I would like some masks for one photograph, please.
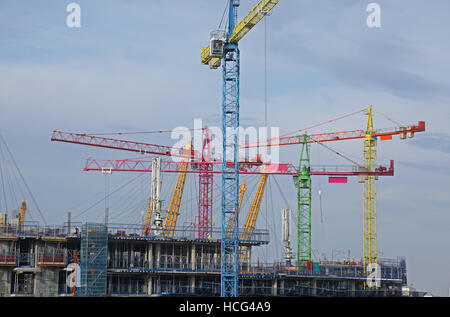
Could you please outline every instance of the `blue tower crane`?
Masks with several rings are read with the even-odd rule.
[[[264,16],[270,12],[279,0],[260,0],[246,16],[237,25],[237,11],[241,0],[228,0],[228,29],[211,32],[210,45],[201,49],[201,64],[208,65],[212,69],[218,69],[222,64],[223,76],[222,119],[223,147],[222,174],[221,226],[221,297],[237,297],[239,293],[239,236],[238,232],[239,192],[239,163],[238,158],[239,144],[238,139],[239,117],[239,106],[240,54],[238,43],[253,27],[261,21]],[[233,232],[227,234],[227,226],[230,221],[234,221]]]

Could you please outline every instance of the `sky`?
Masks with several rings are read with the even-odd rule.
[[[69,28],[66,23],[68,1],[54,0],[33,1],[17,0],[0,0],[0,132],[3,138],[1,155],[3,171],[16,175],[10,182],[22,183],[15,199],[6,198],[0,206],[11,214],[14,204],[24,196],[29,197],[29,220],[59,225],[66,221],[69,210],[75,221],[102,221],[107,187],[111,191],[130,181],[132,185],[110,197],[111,221],[119,223],[139,223],[148,198],[150,174],[114,173],[110,176],[81,171],[88,155],[101,159],[138,157],[132,153],[50,142],[53,129],[79,133],[107,133],[170,130],[180,127],[193,128],[195,118],[211,126],[221,126],[221,72],[200,64],[200,47],[208,45],[210,32],[219,26],[226,0],[76,1],[81,7],[81,28]],[[404,256],[407,262],[409,284],[419,290],[448,297],[450,285],[450,222],[448,185],[450,180],[450,106],[450,45],[448,41],[450,4],[447,0],[423,1],[376,1],[381,9],[381,28],[367,26],[367,5],[374,1],[356,0],[287,1],[281,0],[270,15],[252,30],[239,44],[241,55],[240,119],[243,127],[263,127],[265,119],[265,91],[267,95],[267,122],[284,133],[299,130],[373,106],[375,128],[392,128],[395,122],[408,125],[426,121],[426,131],[408,140],[378,141],[378,163],[387,165],[390,159],[395,161],[395,176],[379,180],[377,188],[378,246],[381,258]],[[313,256],[351,253],[351,257],[360,259],[362,251],[362,186],[354,178],[346,185],[329,184],[326,178],[313,178]],[[270,178],[256,227],[270,231],[271,243],[255,253],[253,260],[272,261],[281,259],[281,208],[296,210],[296,192],[291,178]],[[366,116],[359,114],[307,131],[312,133],[364,129]],[[181,222],[194,221],[196,214],[196,180],[190,177],[184,195]],[[350,163],[319,146],[311,146],[312,165],[346,165]],[[361,163],[363,144],[360,140],[328,144],[333,148]],[[130,134],[127,139],[167,145],[176,143],[168,134]],[[288,146],[280,150],[282,162],[298,164],[300,147]],[[164,175],[162,196],[169,199],[176,175]],[[249,178],[249,194],[242,205],[248,209],[258,178]],[[241,0],[239,17],[250,10],[255,0]],[[220,197],[219,178],[215,178],[215,202]],[[20,175],[7,153],[5,142],[20,170]],[[216,203],[214,218],[218,226],[220,212]],[[319,189],[322,193],[322,203],[318,196]],[[29,188],[24,187],[21,175]]]

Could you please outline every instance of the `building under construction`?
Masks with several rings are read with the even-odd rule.
[[[151,160],[126,159],[117,161],[88,159],[85,171],[152,172],[152,187],[146,215],[142,224],[110,224],[106,213],[103,223],[74,223],[69,221],[61,226],[47,226],[25,221],[26,206],[24,202],[18,216],[9,221],[6,214],[0,215],[0,296],[174,296],[178,295],[231,297],[236,296],[403,296],[407,284],[406,263],[402,258],[388,260],[378,258],[377,239],[376,183],[379,177],[394,176],[393,160],[390,166],[377,165],[377,140],[389,140],[396,135],[403,139],[414,137],[415,133],[425,131],[425,122],[419,121],[417,125],[399,126],[392,129],[375,130],[372,119],[372,106],[326,122],[332,122],[361,112],[367,115],[367,129],[315,134],[298,134],[302,129],[276,140],[258,140],[258,147],[277,146],[295,144],[301,147],[298,167],[291,164],[269,164],[270,160],[261,161],[260,156],[241,159],[240,150],[248,146],[238,142],[239,115],[240,51],[237,43],[277,5],[278,0],[259,0],[252,10],[238,23],[236,14],[241,1],[231,0],[227,4],[228,24],[225,29],[212,31],[209,46],[201,48],[201,63],[215,69],[223,66],[222,131],[223,152],[221,157],[213,157],[210,146],[212,139],[207,128],[202,128],[200,146],[193,146],[192,141],[181,148],[54,130],[50,140],[157,156]],[[330,183],[347,183],[347,177],[357,176],[363,186],[363,252],[361,261],[313,261],[311,249],[311,179],[313,175],[330,176]],[[269,230],[256,230],[256,222],[268,175],[285,175],[293,177],[297,192],[297,246],[295,260],[290,244],[288,211],[283,211],[283,226],[284,258],[273,263],[259,263],[251,259],[254,251],[269,244]],[[349,168],[316,168],[311,165],[310,144],[363,139],[363,164],[350,160],[354,164]],[[198,174],[198,218],[188,225],[177,222],[187,173]],[[260,175],[260,181],[244,225],[239,227],[239,215],[246,184],[239,181],[241,175]],[[161,173],[176,173],[177,177],[166,214],[162,215],[161,200]],[[213,227],[213,177],[218,173],[221,179],[220,227]],[[177,162],[160,158],[170,156],[179,158]],[[348,159],[341,153],[335,152],[339,156]]]
[[[245,180],[239,185],[237,211],[219,228],[213,227],[212,196],[213,175],[221,173],[221,164],[204,156],[198,157],[189,144],[180,150],[181,162],[165,161],[158,156],[149,161],[136,160],[102,161],[89,158],[84,170],[151,172],[151,193],[144,222],[139,224],[113,224],[108,222],[107,207],[103,223],[74,223],[69,220],[62,226],[42,226],[37,222],[25,222],[26,204],[24,199],[18,215],[9,221],[6,214],[0,215],[0,296],[80,296],[87,297],[110,296],[223,296],[223,284],[224,266],[236,257],[239,296],[404,296],[407,284],[406,259],[379,259],[376,244],[376,197],[373,185],[379,177],[394,175],[393,160],[390,166],[371,165],[355,167],[315,167],[310,165],[309,145],[320,137],[323,142],[334,139],[335,135],[325,134],[312,137],[305,135],[295,141],[302,146],[299,168],[289,164],[272,164],[254,160],[239,163],[239,175],[259,175],[259,182],[243,226],[239,227],[240,208],[246,189]],[[311,246],[311,175],[328,175],[331,182],[339,182],[355,175],[364,187],[364,252],[360,262],[348,258],[343,261],[313,260]],[[282,209],[282,225],[283,259],[264,264],[251,258],[254,251],[270,244],[269,230],[256,229],[256,222],[269,175],[285,175],[293,177],[297,192],[297,248],[294,256],[289,229],[290,210]],[[135,151],[144,151],[132,142],[78,134],[65,133],[55,130],[51,140]],[[190,172],[198,176],[198,216],[195,222],[178,222],[186,177]],[[176,173],[177,177],[167,210],[163,210],[161,196],[162,173]],[[369,110],[368,130],[345,136],[349,138],[363,138],[371,144],[363,148],[375,148],[378,135],[371,126],[371,107]],[[425,129],[424,123],[381,133],[388,135],[398,135],[403,139]],[[224,241],[238,241],[236,255],[224,254]],[[165,149],[161,146],[139,143],[148,149],[151,145],[151,154],[163,154]],[[204,149],[208,146],[208,134],[206,129]]]
[[[162,296],[167,295],[220,296],[221,248],[219,230],[214,230],[211,236],[205,239],[196,238],[199,229],[191,227],[177,229],[172,239],[158,235],[142,235],[142,226],[131,225],[77,224],[44,227],[27,222],[22,228],[11,224],[3,224],[0,230],[0,296]],[[252,249],[269,243],[269,233],[264,230],[255,230],[249,240],[243,241],[239,246],[249,248],[249,256],[240,266],[239,287],[241,296],[402,296],[402,288],[407,283],[405,259],[379,260],[381,267],[380,287],[373,291],[366,288],[367,276],[361,263],[351,262],[307,262],[296,268],[283,262],[250,265]]]

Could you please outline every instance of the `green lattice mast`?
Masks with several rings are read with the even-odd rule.
[[[298,203],[297,224],[298,235],[297,244],[297,265],[299,265],[305,261],[311,261],[311,187],[310,164],[310,147],[308,142],[308,137],[305,133],[303,137],[301,154],[299,164],[299,174],[297,178],[297,199]]]

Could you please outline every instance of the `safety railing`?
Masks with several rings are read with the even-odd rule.
[[[64,225],[41,225],[37,222],[24,222],[26,223],[22,226],[14,224],[0,224],[0,237],[15,237],[19,236],[24,237],[36,237],[59,238],[64,238],[68,236],[74,236],[80,235],[80,230],[76,229],[81,227],[81,223],[73,223],[69,226],[66,222]]]
[[[15,252],[4,252],[0,251],[0,265],[16,265],[17,257]]]
[[[114,238],[134,238],[160,239],[177,240],[191,240],[216,241],[221,239],[221,228],[213,228],[211,232],[204,238],[198,238],[198,227],[191,225],[185,225],[177,227],[171,237],[166,236],[162,228],[150,230],[149,234],[145,235],[143,233],[143,225],[125,224],[108,224],[108,236]],[[242,242],[253,243],[259,243],[264,244],[269,242],[269,231],[262,229],[255,229],[249,239]],[[240,229],[237,235],[241,236],[243,229]]]
[[[284,275],[328,277],[355,278],[366,278],[367,274],[361,264],[334,264],[328,263],[310,262],[310,263],[297,266],[287,266],[281,263],[269,264],[259,264],[250,268],[243,267],[242,274],[247,275]],[[386,279],[403,280],[406,270],[399,262],[391,261],[388,260],[384,262],[380,261],[380,274],[382,279]]]
[[[51,252],[39,252],[37,256],[37,265],[44,266],[48,265],[49,266],[62,266],[66,265],[67,261],[66,262],[67,258],[66,255],[64,251],[59,251],[55,250]]]
[[[183,225],[176,228],[170,237],[164,234],[163,228],[150,230],[149,234],[143,234],[143,225],[137,224],[107,224],[108,232],[108,237],[115,238],[125,237],[130,238],[162,239],[183,240],[190,240],[217,241],[221,239],[221,228],[213,228],[209,235],[204,238],[198,238],[198,228],[194,225]],[[11,225],[13,224],[0,225],[0,237],[33,237],[56,238],[81,237],[81,223],[65,223],[62,225],[49,225],[43,226],[36,222],[25,222],[24,226]],[[269,241],[269,231],[262,229],[255,229],[249,239],[241,242],[267,244]],[[238,236],[241,236],[243,229],[238,230]]]

